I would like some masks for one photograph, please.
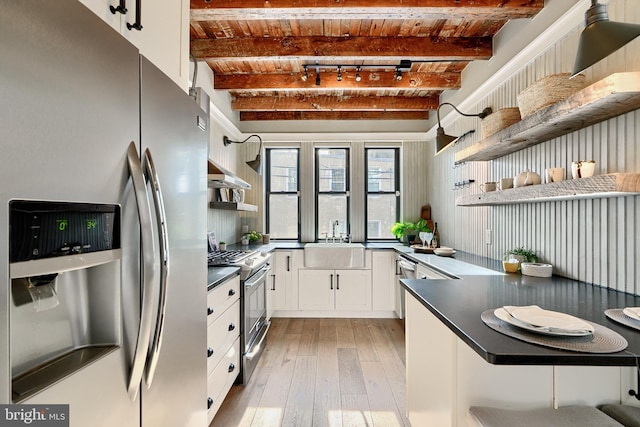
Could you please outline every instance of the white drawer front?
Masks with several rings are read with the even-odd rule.
[[[239,373],[240,357],[240,340],[238,338],[224,355],[222,360],[208,376],[208,394],[211,404],[208,411],[208,419],[210,423],[223,401]]]
[[[240,331],[240,304],[238,299],[233,305],[232,305],[213,322],[207,327],[208,363],[208,372],[211,372],[218,364],[231,344],[239,337]]]
[[[221,314],[225,312],[228,307],[232,305],[235,301],[239,300],[240,294],[240,281],[239,276],[233,276],[235,277],[219,285],[209,292],[207,298],[208,324],[210,324],[216,320]]]

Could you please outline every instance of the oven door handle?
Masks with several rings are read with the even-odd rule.
[[[259,271],[252,276],[244,283],[245,287],[245,288],[249,288],[255,285],[261,281],[267,274],[270,269],[268,265],[264,265]]]
[[[267,333],[272,323],[268,321],[264,323],[265,327],[263,328],[262,329],[261,335],[257,343],[252,346],[251,352],[244,353],[244,357],[248,360],[252,360],[257,354],[260,350],[261,346],[267,335]]]

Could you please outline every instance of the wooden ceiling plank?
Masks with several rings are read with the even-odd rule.
[[[395,80],[394,71],[378,72],[372,72],[365,69],[360,71],[361,79],[360,83],[355,81],[356,70],[351,67],[342,70],[343,80],[339,82],[336,78],[336,73],[321,73],[321,88],[325,89],[330,88],[358,90],[357,89],[371,90],[371,88],[386,89],[423,89],[436,90],[459,89],[461,82],[460,73],[433,73],[403,72],[403,78],[399,81]],[[243,90],[247,91],[272,89],[283,90],[316,89],[315,80],[315,72],[312,68],[308,69],[309,77],[305,82],[302,78],[305,73],[273,74],[216,74],[214,80],[214,88],[221,90]]]
[[[259,38],[224,39],[196,39],[191,41],[191,53],[197,58],[231,58],[246,57],[255,58],[276,56],[281,57],[293,56],[314,58],[351,56],[362,57],[421,58],[435,60],[468,60],[489,59],[492,54],[492,41],[491,37],[439,38],[407,37],[402,38],[374,37],[265,37]]]
[[[544,0],[455,0],[431,0],[428,7],[424,7],[424,0],[351,0],[342,3],[331,0],[308,2],[302,8],[298,0],[271,0],[267,2],[263,0],[217,0],[213,2],[202,0],[191,0],[191,19],[196,20],[218,19],[245,20],[272,18],[277,19],[331,19],[338,15],[345,19],[445,19],[450,16],[467,19],[482,19],[487,18],[503,20],[534,17],[544,6]]]
[[[351,110],[374,111],[409,111],[432,110],[436,109],[439,101],[437,96],[417,98],[413,97],[386,97],[381,96],[349,97],[325,96],[275,96],[263,96],[233,97],[231,103],[232,109],[239,111],[299,111],[306,110],[329,111],[347,111]]]
[[[262,121],[285,120],[428,120],[429,116],[429,111],[288,111],[284,112],[262,111],[240,111],[240,121]]]

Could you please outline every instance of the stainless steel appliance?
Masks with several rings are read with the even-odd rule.
[[[396,259],[396,307],[395,312],[399,319],[404,319],[405,315],[405,289],[400,285],[399,280],[404,278],[409,279],[415,279],[416,277],[417,263],[410,259],[399,254]]]
[[[2,74],[0,81],[0,138],[3,142],[0,170],[0,279],[0,404],[70,404],[70,426],[206,427],[206,279],[205,244],[207,200],[206,161],[208,154],[207,113],[122,37],[75,0],[43,1],[28,0],[17,2],[0,0],[0,67]],[[112,207],[119,213],[120,247],[92,252],[84,238],[51,239],[56,257],[9,260],[15,251],[8,238],[16,223],[10,223],[10,204],[15,202]],[[78,214],[74,207],[67,218],[56,215],[37,225],[42,232],[61,233]],[[73,355],[66,370],[40,370],[59,358]],[[102,345],[106,349],[87,364],[77,363],[86,355]],[[39,372],[57,373],[44,378]],[[26,237],[14,236],[16,244]]]
[[[266,295],[267,289],[266,282],[270,268],[271,255],[254,251],[235,250],[233,251],[210,251],[208,257],[210,266],[239,266],[241,270],[240,278],[241,282],[241,321],[242,355],[240,373],[237,381],[247,384],[264,350],[264,344],[270,324],[266,316]]]

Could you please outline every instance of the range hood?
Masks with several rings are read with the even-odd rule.
[[[208,175],[209,187],[226,188],[251,189],[251,185],[237,176],[216,163],[210,159],[208,159]]]

